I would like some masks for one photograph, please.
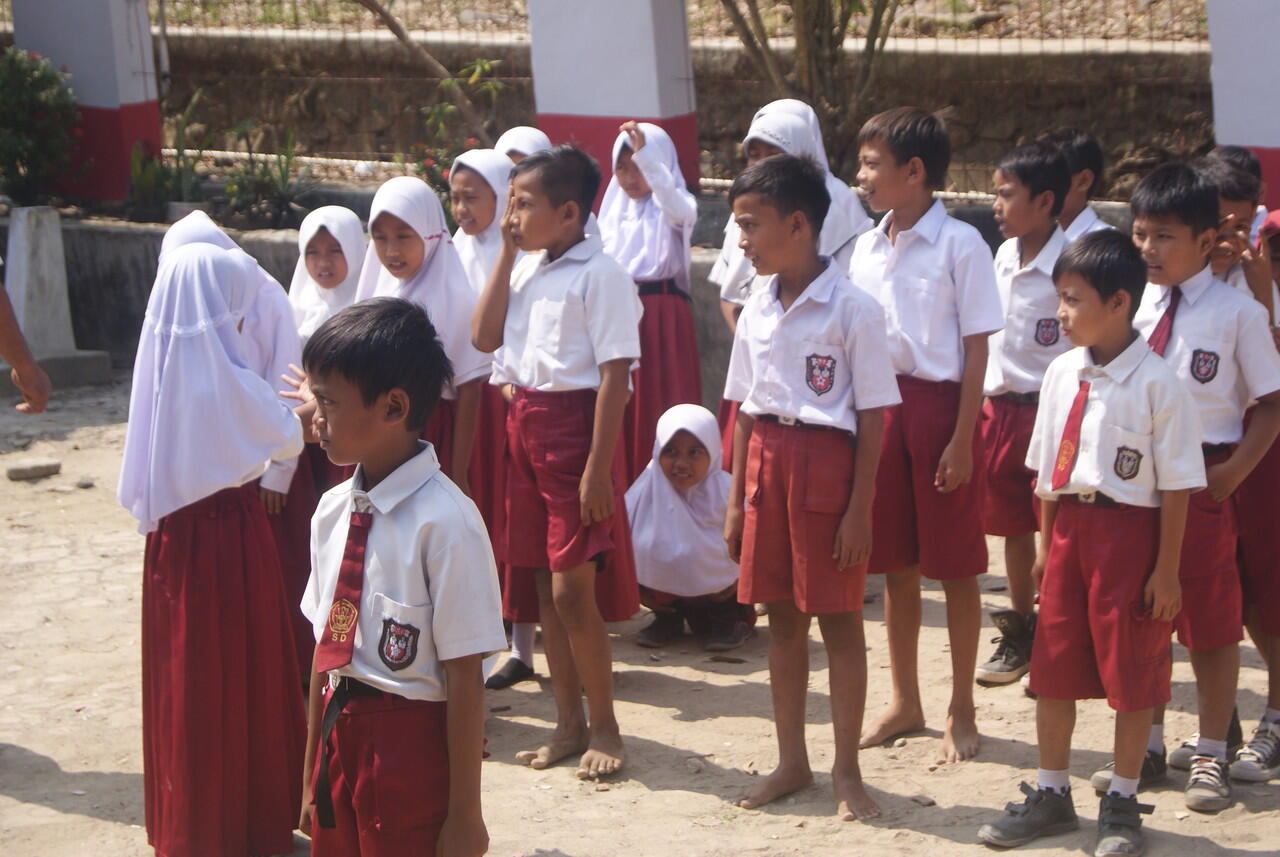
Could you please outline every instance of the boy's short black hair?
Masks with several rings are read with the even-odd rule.
[[[1261,183],[1259,178],[1223,159],[1207,156],[1194,165],[1217,190],[1220,198],[1233,202],[1248,202],[1253,205],[1257,205],[1260,197]]]
[[[1157,167],[1140,181],[1132,193],[1130,205],[1134,217],[1159,216],[1171,216],[1191,227],[1193,233],[1198,235],[1205,230],[1218,230],[1220,215],[1218,189],[1199,171],[1185,163],[1169,163]]]
[[[391,297],[379,297],[362,301],[340,311],[322,323],[306,342],[302,357],[305,370],[310,375],[339,374],[359,388],[366,406],[372,405],[379,396],[395,388],[403,389],[411,400],[405,428],[420,433],[440,400],[444,388],[452,379],[453,369],[434,328],[423,308],[407,300]]]
[[[1001,158],[996,167],[1001,173],[1015,177],[1029,189],[1032,199],[1045,191],[1052,192],[1054,201],[1050,213],[1055,218],[1060,212],[1070,185],[1071,175],[1066,158],[1057,146],[1046,142],[1033,142],[1016,147]]]
[[[1056,284],[1064,274],[1075,274],[1096,290],[1104,301],[1120,291],[1126,291],[1130,297],[1129,318],[1134,318],[1146,286],[1147,267],[1140,252],[1128,235],[1113,229],[1105,229],[1089,233],[1071,242],[1064,250],[1055,264],[1052,275]]]
[[[580,210],[580,222],[585,225],[590,214],[601,180],[601,172],[594,159],[579,149],[569,144],[561,144],[529,156],[514,166],[511,175],[512,179],[524,173],[534,173],[544,192],[554,206],[558,207],[571,200],[576,202]]]
[[[1220,160],[1261,180],[1262,176],[1262,170],[1260,162],[1256,155],[1249,149],[1243,146],[1233,145],[1217,145],[1206,157],[1210,159]]]
[[[951,156],[950,140],[944,121],[936,115],[916,107],[899,107],[879,113],[867,120],[860,129],[857,140],[858,147],[871,142],[882,142],[900,165],[914,158],[920,158],[926,170],[926,180],[931,190],[944,187]]]
[[[1089,198],[1095,196],[1101,191],[1104,169],[1104,154],[1101,146],[1097,139],[1088,133],[1072,128],[1064,128],[1048,132],[1037,138],[1040,142],[1046,142],[1057,146],[1066,159],[1069,170],[1073,176],[1087,169],[1092,172],[1094,179],[1088,193]]]
[[[738,197],[748,194],[758,194],[782,216],[786,216],[798,210],[802,212],[811,225],[816,243],[831,203],[824,172],[811,157],[800,157],[784,153],[765,158],[748,167],[734,180],[729,193],[730,208]]]

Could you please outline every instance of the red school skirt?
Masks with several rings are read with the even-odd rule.
[[[298,463],[287,494],[285,506],[280,514],[267,516],[275,546],[284,585],[285,595],[296,659],[302,670],[310,671],[315,640],[312,624],[302,613],[300,605],[310,574],[310,524],[319,500],[308,449],[298,456]]]
[[[702,404],[699,354],[690,300],[671,279],[659,282],[638,284],[644,311],[639,325],[640,365],[632,374],[633,391],[624,416],[621,442],[625,458],[625,477],[627,486],[645,469],[652,456],[658,419],[673,405],[687,403]]]
[[[734,435],[737,418],[740,408],[740,403],[732,400],[722,399],[717,416],[717,420],[721,431],[723,459],[722,466],[726,472],[732,472]]]
[[[143,579],[142,628],[144,786],[148,840],[160,857],[215,857],[290,853],[301,797],[300,771],[306,729],[283,584],[267,517],[257,496],[256,482],[225,490],[167,515],[147,538]]]

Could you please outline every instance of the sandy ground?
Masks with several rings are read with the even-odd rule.
[[[934,767],[947,700],[949,668],[941,591],[926,590],[920,666],[931,729],[896,746],[863,751],[863,770],[885,816],[869,824],[836,822],[828,775],[832,750],[825,655],[815,632],[809,702],[809,744],[818,784],[761,812],[736,809],[730,801],[775,763],[766,664],[767,627],[728,661],[713,661],[690,639],[655,656],[631,641],[643,618],[619,625],[614,639],[619,714],[631,756],[625,777],[606,786],[578,782],[569,766],[536,773],[513,762],[516,749],[536,746],[550,730],[553,708],[547,687],[531,683],[488,695],[492,758],[484,766],[485,810],[494,855],[557,855],[561,857],[770,855],[989,854],[973,840],[976,828],[1017,795],[1017,782],[1035,774],[1033,703],[1015,687],[977,692],[984,750],[976,761]],[[4,578],[0,721],[0,848],[7,857],[149,856],[143,822],[140,734],[139,608],[142,540],[113,498],[127,409],[127,376],[121,375],[110,389],[59,391],[49,414],[34,418],[0,412],[0,467],[34,454],[61,458],[62,474],[36,483],[6,483],[0,491],[0,553]],[[1184,811],[1181,792],[1185,775],[1177,771],[1166,786],[1147,796],[1158,808],[1147,824],[1151,854],[1191,857],[1275,853],[1280,843],[1280,786],[1237,786],[1237,804],[1214,818]],[[1086,777],[1108,758],[1112,722],[1104,704],[1081,705],[1072,769],[1083,829],[1024,849],[1051,855],[1091,853],[1096,807]],[[880,597],[866,608],[869,669],[868,711],[878,712],[890,694]],[[1193,732],[1193,687],[1184,651],[1177,652],[1168,731],[1171,741]],[[1245,646],[1240,699],[1248,730],[1262,708],[1265,677],[1255,650]],[[986,606],[1005,607],[1001,575],[982,578]],[[95,480],[92,488],[75,488],[83,476]]]

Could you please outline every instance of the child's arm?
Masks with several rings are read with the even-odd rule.
[[[724,535],[730,558],[736,562],[740,562],[745,515],[745,472],[749,440],[754,426],[754,418],[739,409],[733,434],[731,480]]]
[[[474,444],[478,418],[481,384],[485,383],[484,379],[477,379],[463,384],[457,388],[450,467],[447,473],[451,480],[470,497],[470,491],[468,475]]]
[[[1144,587],[1144,603],[1155,621],[1171,622],[1181,609],[1181,591],[1178,571],[1191,489],[1161,492],[1159,544],[1155,566]]]
[[[484,712],[481,655],[476,654],[442,661],[448,690],[448,701],[446,709],[446,727],[449,768],[449,808],[436,845],[436,857],[480,857],[488,851],[489,838],[482,815],[481,800],[481,762],[484,750]]]
[[[1052,533],[1058,508],[1058,501],[1040,497],[1040,535],[1036,555],[1031,572],[1032,581],[1037,593],[1041,588],[1049,551],[1052,540]]]
[[[683,185],[683,176],[672,176],[645,145],[645,138],[636,121],[627,121],[619,129],[626,133],[632,150],[633,162],[640,171],[649,187],[656,203],[670,224],[678,228],[695,221],[697,217],[696,201]]]
[[[591,446],[580,485],[581,521],[584,526],[608,520],[614,513],[613,502],[612,464],[626,404],[630,397],[628,386],[631,359],[620,358],[599,364],[601,380],[596,403]]]
[[[1260,238],[1258,247],[1250,246],[1246,241],[1241,253],[1240,260],[1247,284],[1254,297],[1266,310],[1269,323],[1274,317],[1273,296],[1273,274],[1269,251],[1265,238]]]
[[[858,431],[856,443],[854,477],[850,500],[837,531],[832,554],[839,568],[845,568],[866,561],[870,556],[872,544],[871,512],[882,441],[884,417],[883,407],[856,411]]]
[[[313,655],[312,673],[309,684],[307,707],[307,736],[304,754],[304,765],[302,775],[302,798],[298,830],[310,836],[314,811],[313,776],[317,756],[323,709],[323,691],[327,683],[327,674],[315,672]]]
[[[1206,475],[1211,496],[1218,502],[1222,502],[1232,494],[1255,467],[1271,446],[1280,430],[1280,391],[1274,391],[1259,398],[1243,436],[1235,451],[1228,460],[1207,468]]]
[[[961,380],[959,409],[953,434],[940,459],[934,481],[935,486],[941,493],[949,493],[969,481],[973,471],[972,444],[983,395],[983,382],[988,359],[988,333],[963,336],[964,361]]]
[[[511,228],[514,221],[515,197],[512,193],[501,222],[502,247],[498,259],[478,302],[471,321],[471,334],[473,347],[484,353],[493,353],[503,344],[504,328],[510,293],[510,279],[518,251],[511,233]]]
[[[0,357],[11,366],[11,381],[23,396],[23,401],[16,406],[17,411],[28,414],[39,414],[47,408],[51,387],[48,376],[35,360],[23,335],[2,281],[0,281]]]

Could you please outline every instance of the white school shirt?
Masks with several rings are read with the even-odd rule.
[[[1098,217],[1092,206],[1086,203],[1084,208],[1064,231],[1067,243],[1071,242],[1084,235],[1097,231],[1114,228]]]
[[[1047,369],[1025,464],[1037,473],[1036,494],[1049,501],[1063,494],[1082,494],[1100,491],[1116,501],[1136,506],[1159,507],[1159,492],[1204,488],[1206,483],[1199,419],[1194,402],[1172,370],[1139,337],[1105,367],[1095,364],[1087,347],[1074,348],[1055,359]],[[1050,488],[1066,421],[1082,380],[1090,384],[1081,426],[1079,448],[1067,484],[1056,492]]]
[[[1265,310],[1257,301],[1216,279],[1207,266],[1179,286],[1183,292],[1164,357],[1191,394],[1200,413],[1205,444],[1237,443],[1243,435],[1243,415],[1250,401],[1280,389],[1280,359],[1271,336]],[[1133,324],[1148,339],[1169,304],[1171,288],[1147,284]]]
[[[448,697],[442,661],[478,654],[486,655],[506,648],[496,567],[485,525],[474,503],[442,473],[433,445],[420,441],[420,451],[367,492],[360,489],[364,474],[358,465],[354,476],[323,494],[311,523],[311,573],[301,603],[302,612],[311,622],[318,642],[325,632],[344,553],[351,511],[369,511],[374,516],[368,535],[352,662],[329,674],[352,677],[385,691],[416,700],[445,701]]]
[[[1268,210],[1265,205],[1260,204],[1256,207],[1255,216],[1251,224],[1250,242],[1256,244],[1261,229],[1265,222],[1268,215]]]
[[[494,354],[494,383],[507,383],[543,391],[564,391],[599,388],[600,364],[621,358],[640,359],[639,324],[643,310],[635,284],[626,270],[604,252],[599,236],[589,234],[554,261],[548,261],[545,251],[530,253],[518,262],[512,273],[502,346]]]
[[[895,214],[889,212],[876,227],[858,237],[850,267],[849,280],[878,300],[885,312],[889,352],[896,372],[927,381],[960,381],[964,357],[962,337],[1000,331],[1004,323],[990,250],[975,227],[948,216],[942,202],[937,200],[912,228],[900,233],[892,243],[887,232]]]
[[[1068,242],[1061,228],[1055,228],[1049,240],[1029,265],[1020,268],[1020,239],[1008,239],[997,251],[994,262],[996,280],[1005,320],[1004,328],[989,337],[989,355],[984,384],[984,396],[995,396],[1010,392],[1024,394],[1038,392],[1049,364],[1055,357],[1071,348],[1068,338],[1062,334],[1057,316],[1059,301],[1052,275],[1053,267]]]
[[[1243,293],[1251,299],[1257,300],[1247,281],[1242,265],[1238,262],[1225,272],[1221,279],[1229,285]],[[1273,280],[1271,284],[1273,323],[1280,324],[1280,289]]]
[[[738,320],[728,370],[724,399],[741,402],[742,411],[752,416],[770,414],[857,433],[856,410],[893,406],[901,402],[894,370],[887,355],[883,312],[869,295],[853,287],[833,261],[825,258],[827,269],[807,287],[784,312],[777,295],[777,277],[770,277],[768,286],[750,296]]]

